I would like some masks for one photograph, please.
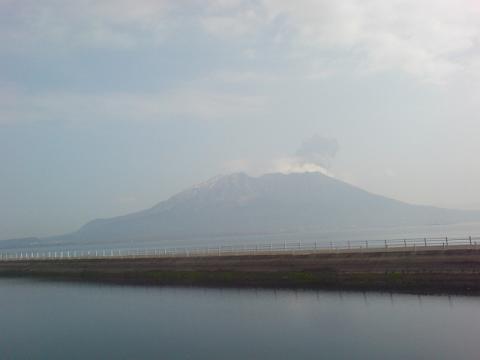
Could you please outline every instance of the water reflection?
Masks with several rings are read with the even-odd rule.
[[[1,358],[24,359],[107,359],[319,359],[449,359],[453,358],[476,359],[480,351],[477,335],[480,330],[480,299],[475,297],[404,295],[395,294],[313,291],[309,290],[170,288],[39,282],[24,280],[0,280],[0,344]]]

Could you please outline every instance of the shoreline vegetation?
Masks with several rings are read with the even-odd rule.
[[[120,284],[135,284],[159,286],[245,287],[273,288],[337,289],[363,291],[407,292],[411,293],[480,294],[480,250],[473,248],[441,249],[324,253],[251,255],[179,257],[172,258],[162,257],[114,258],[107,259],[29,260],[7,261],[0,262],[0,277],[28,277],[71,281],[106,282]]]

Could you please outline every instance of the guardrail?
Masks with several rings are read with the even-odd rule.
[[[294,254],[311,253],[381,251],[393,251],[427,249],[433,250],[437,249],[476,248],[480,243],[480,237],[433,237],[378,240],[358,240],[334,242],[288,242],[251,245],[224,245],[193,247],[178,247],[131,249],[62,250],[40,251],[29,251],[7,252],[0,253],[0,261],[51,260],[97,259],[128,258],[142,258],[149,257],[153,258],[176,257],[211,256],[273,255],[278,254]]]

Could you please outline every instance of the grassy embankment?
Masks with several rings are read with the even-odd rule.
[[[462,248],[452,249],[352,252],[325,253],[289,255],[285,254],[267,255],[220,256],[169,258],[132,258],[57,260],[40,260],[0,262],[0,276],[29,277],[52,279],[113,282],[118,283],[164,285],[198,286],[318,288],[331,289],[374,290],[431,293],[480,293],[480,250]]]

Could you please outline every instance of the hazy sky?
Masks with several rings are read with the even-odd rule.
[[[220,173],[245,171],[255,175],[273,171],[322,171],[376,193],[410,202],[455,207],[480,207],[480,64],[480,2],[476,0],[223,0],[173,1],[134,0],[0,0],[0,238],[55,234],[73,230],[92,218],[115,216],[151,206],[175,192]]]

